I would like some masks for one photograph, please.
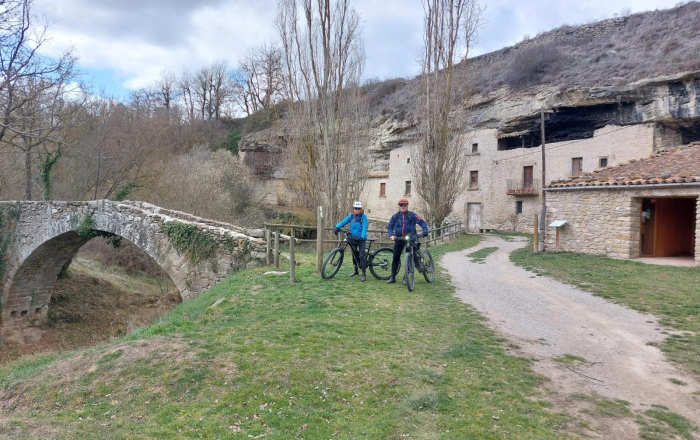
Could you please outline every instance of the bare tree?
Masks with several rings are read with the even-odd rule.
[[[326,1],[310,0],[279,0],[276,26],[283,42],[284,62],[293,64],[284,67],[287,84],[283,87],[287,96],[294,96],[298,100],[290,104],[287,113],[288,148],[291,161],[288,171],[290,184],[309,208],[322,203],[331,218],[338,217],[361,193],[369,171],[369,164],[364,155],[367,131],[369,123],[368,108],[359,86],[365,59],[359,16],[346,0]]]
[[[195,119],[195,103],[196,95],[194,90],[195,88],[195,82],[191,73],[184,71],[181,76],[178,85],[183,102],[185,106],[188,121],[193,122]]]
[[[201,68],[192,78],[184,74],[182,84],[185,85],[186,100],[189,99],[192,107],[196,105],[199,115],[202,120],[219,120],[226,105],[230,98],[231,93],[227,78],[227,64],[223,61],[217,61],[208,66]]]
[[[282,81],[282,53],[278,45],[263,45],[250,50],[246,54],[239,62],[237,69],[231,78],[235,101],[238,107],[248,115],[260,110],[269,108],[278,102],[281,97]]]
[[[161,74],[160,78],[156,81],[153,87],[156,102],[169,112],[173,106],[175,101],[179,95],[176,87],[177,81],[174,73],[169,70],[164,70]]]
[[[55,60],[38,54],[45,42],[48,25],[40,23],[33,13],[31,0],[7,0],[0,3],[0,141],[24,152],[25,174],[25,198],[32,199],[32,178],[33,158],[38,147],[43,146],[50,158],[46,163],[48,172],[58,159],[58,153],[49,153],[49,142],[60,145],[60,140],[51,137],[61,128],[60,108],[65,108],[64,104],[67,84],[73,77],[75,57],[69,50]]]
[[[424,17],[424,49],[422,59],[422,79],[424,87],[421,102],[421,130],[423,136],[420,143],[415,147],[412,156],[412,167],[414,184],[418,194],[425,203],[430,221],[439,226],[452,211],[458,195],[463,192],[467,185],[466,173],[468,169],[467,150],[465,146],[465,118],[455,112],[458,98],[465,95],[467,57],[482,19],[483,10],[477,0],[423,0]]]

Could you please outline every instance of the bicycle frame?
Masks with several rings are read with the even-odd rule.
[[[321,275],[323,279],[331,279],[336,275],[342,265],[345,251],[348,245],[351,247],[352,257],[355,267],[359,267],[359,258],[358,247],[348,242],[347,237],[350,233],[347,229],[340,229],[347,236],[336,245],[325,258],[321,267]],[[375,278],[382,280],[388,280],[390,277],[390,270],[393,252],[391,248],[385,247],[380,247],[372,252],[372,243],[376,240],[368,239],[365,246],[366,267]]]
[[[342,248],[343,252],[345,251],[348,246],[350,246],[353,259],[356,266],[359,266],[359,262],[358,260],[359,256],[358,247],[351,244],[347,241],[347,236],[351,235],[349,230],[345,229],[341,229],[340,231],[345,234],[345,238],[338,244],[337,248]],[[370,251],[373,241],[366,241],[365,251],[365,261],[369,262]]]
[[[409,253],[413,256],[413,260],[417,267],[423,268],[419,257],[418,248],[419,243],[418,236],[414,241],[409,234],[409,236],[400,237],[400,239],[406,242],[405,248],[404,250],[404,254]]]

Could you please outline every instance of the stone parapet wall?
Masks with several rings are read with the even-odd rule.
[[[1,211],[17,213],[2,222],[3,267],[0,277],[2,313],[0,320],[3,338],[19,340],[39,338],[38,326],[45,321],[51,293],[58,273],[68,265],[81,246],[94,237],[79,234],[81,224],[89,217],[90,229],[116,235],[131,242],[155,260],[170,277],[178,289],[183,300],[196,296],[236,270],[260,264],[265,257],[266,246],[264,240],[243,233],[244,229],[139,202],[124,203],[104,200],[84,202],[0,202]],[[171,241],[163,226],[171,221],[195,227],[211,244],[212,252],[205,258],[198,259],[183,249],[179,250]]]
[[[563,220],[568,223],[560,230],[560,250],[564,251],[602,255],[618,258],[637,258],[640,254],[640,218],[643,198],[682,197],[698,197],[696,221],[695,248],[695,261],[700,265],[700,187],[646,188],[632,188],[626,189],[571,189],[547,192],[547,225],[556,220]],[[551,251],[555,250],[555,231],[548,227],[545,242],[546,250]]]

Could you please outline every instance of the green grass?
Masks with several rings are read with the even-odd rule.
[[[695,374],[700,374],[700,287],[700,269],[692,268],[649,265],[632,261],[610,259],[605,257],[564,252],[533,253],[530,245],[510,253],[510,258],[516,264],[534,272],[574,285],[600,296],[639,311],[657,316],[661,324],[683,333],[670,335],[660,346],[670,359],[683,365]]]
[[[238,272],[197,298],[186,301],[152,325],[113,342],[58,358],[37,358],[0,368],[0,438],[144,439],[157,438],[374,439],[492,439],[509,438],[528,439],[567,438],[562,431],[568,419],[551,411],[539,386],[544,379],[531,371],[528,360],[505,354],[505,342],[482,324],[483,317],[453,297],[454,290],[445,273],[438,273],[434,285],[417,278],[413,294],[400,284],[389,285],[371,278],[364,284],[341,274],[326,282],[313,272],[314,256],[301,254],[302,264],[296,272],[300,282],[290,286],[287,277],[263,276],[264,269]],[[469,235],[430,250],[437,259],[446,252],[475,245],[479,238]],[[225,301],[209,309],[221,297]]]
[[[564,355],[557,357],[553,359],[554,361],[566,364],[571,365],[575,364],[577,362],[585,364],[587,363],[586,359],[582,357],[569,354],[564,354]]]
[[[586,413],[597,417],[624,418],[632,418],[633,414],[629,408],[630,403],[624,400],[618,399],[610,399],[578,393],[574,393],[571,397],[589,402],[592,406],[582,411]]]
[[[472,262],[479,263],[484,263],[487,257],[494,252],[498,250],[498,247],[488,247],[469,253],[467,256],[472,259]]]
[[[699,432],[697,428],[685,418],[669,411],[664,406],[656,406],[652,409],[644,412],[645,417],[638,421],[640,424],[640,437],[647,440],[663,440],[671,438],[678,438],[692,440],[696,438],[693,434]]]

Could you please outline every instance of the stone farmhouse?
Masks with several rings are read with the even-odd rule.
[[[548,221],[559,220],[567,221],[560,233],[560,250],[603,255],[621,258],[654,257],[684,257],[700,266],[700,142],[684,147],[656,153],[647,159],[635,160],[583,176],[572,177],[547,184]],[[550,233],[547,242],[549,250],[554,248],[554,238]]]
[[[616,45],[625,45],[635,53],[645,53],[650,42],[635,41],[646,37],[633,20],[674,28],[673,20],[700,21],[700,4],[694,3],[674,9],[626,18],[618,18],[582,26],[561,28],[516,45],[470,60],[474,84],[483,84],[485,76],[498,76],[501,70],[518,70],[514,55],[556,50],[558,44],[568,50],[601,51],[595,59],[587,60],[579,71],[523,87],[502,83],[483,86],[460,106],[466,126],[461,142],[467,154],[466,190],[457,198],[450,220],[461,220],[468,231],[501,230],[532,232],[535,214],[540,212],[542,188],[541,122],[544,118],[546,164],[545,183],[579,177],[585,179],[624,164],[648,158],[666,150],[700,141],[700,62],[680,64],[672,69],[661,62],[651,73],[600,69],[606,75],[613,71],[617,77],[584,75],[587,64],[598,63],[597,59],[616,55]],[[375,102],[371,139],[367,147],[370,176],[361,199],[366,204],[369,217],[385,221],[397,210],[396,203],[401,196],[410,199],[412,209],[421,212],[422,204],[413,185],[411,157],[420,139],[417,118],[417,79],[388,83],[397,85]],[[294,203],[284,184],[284,136],[278,126],[244,138],[239,146],[246,163],[264,163],[267,167],[262,190],[266,202],[275,204]],[[599,242],[595,253],[632,257],[638,254],[631,242],[622,250],[619,242],[613,248]],[[656,196],[633,196],[635,211],[627,214],[638,219],[643,208],[649,209],[644,199]],[[566,249],[574,249],[580,229],[571,227],[566,233]],[[549,197],[562,199],[553,186]],[[578,217],[571,214],[569,222],[577,222]],[[700,161],[694,157],[696,169],[700,169]],[[572,80],[567,75],[580,75]],[[633,239],[625,232],[628,241]]]

